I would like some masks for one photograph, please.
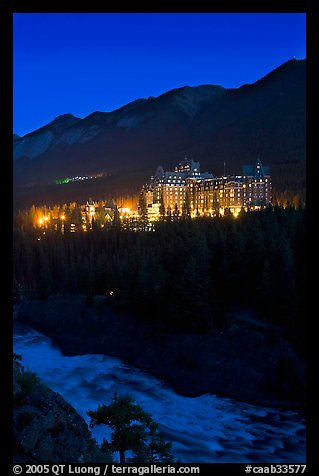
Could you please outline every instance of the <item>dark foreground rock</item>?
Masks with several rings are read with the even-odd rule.
[[[303,407],[305,396],[305,363],[301,357],[295,353],[290,344],[273,330],[254,326],[246,322],[234,321],[208,335],[192,334],[171,329],[166,324],[143,321],[129,314],[117,313],[102,299],[97,298],[93,304],[88,305],[84,297],[78,296],[66,297],[52,296],[44,301],[26,301],[21,304],[17,318],[21,321],[51,337],[66,355],[95,354],[104,354],[121,358],[128,363],[151,373],[164,380],[178,392],[185,395],[194,396],[206,393],[214,393],[257,404]]]
[[[85,421],[60,395],[41,383],[34,373],[25,371],[19,363],[14,362],[13,369],[13,400],[14,404],[13,419],[13,463],[81,463],[97,461],[102,457],[97,444],[93,438]]]

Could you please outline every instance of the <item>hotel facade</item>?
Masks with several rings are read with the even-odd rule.
[[[174,171],[165,171],[160,165],[149,182],[143,186],[141,193],[145,199],[149,221],[158,220],[164,208],[165,215],[177,213],[182,214],[186,210],[192,217],[204,215],[214,215],[218,213],[223,214],[227,211],[237,216],[241,209],[258,209],[270,203],[272,199],[272,188],[269,167],[264,167],[259,159],[252,165],[243,165],[242,175],[233,175],[218,177],[210,173],[200,172],[200,163],[186,158],[175,167]]]

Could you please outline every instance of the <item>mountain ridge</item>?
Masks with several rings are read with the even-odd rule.
[[[109,194],[122,193],[130,186],[135,193],[146,178],[152,174],[158,163],[169,169],[186,155],[192,156],[201,163],[202,169],[222,174],[223,162],[227,162],[228,173],[240,173],[242,165],[256,160],[257,155],[268,165],[305,162],[305,122],[306,60],[292,59],[278,67],[254,83],[231,89],[211,84],[175,88],[155,97],[137,99],[111,112],[96,111],[81,119],[69,114],[60,115],[48,124],[14,141],[14,185],[20,187],[32,184],[45,186],[54,180],[69,176],[103,174],[113,178]]]
[[[56,116],[53,120],[46,124],[34,130],[22,135],[13,132],[13,136],[20,139],[35,133],[43,128],[53,124],[56,121],[61,118],[68,117],[72,117],[81,121],[86,119],[93,115],[98,114],[110,114],[120,110],[132,104],[136,103],[140,101],[145,102],[149,100],[157,99],[170,93],[180,91],[187,89],[191,89],[195,90],[198,88],[220,88],[229,91],[238,91],[246,88],[254,84],[256,85],[265,79],[265,78],[270,77],[276,74],[276,72],[281,71],[288,68],[292,63],[297,62],[306,63],[306,59],[290,59],[285,62],[277,67],[253,83],[246,83],[242,85],[237,88],[224,88],[223,86],[210,84],[210,83],[193,86],[185,85],[177,88],[173,88],[157,96],[150,96],[147,98],[138,98],[122,106],[111,111],[94,111],[87,115],[82,118],[80,118],[71,113],[66,113]]]
[[[16,138],[23,139],[29,136],[32,136],[40,131],[45,128],[50,127],[55,123],[59,123],[62,119],[69,118],[73,118],[79,121],[85,121],[90,119],[94,116],[101,116],[105,117],[110,114],[117,113],[125,109],[130,108],[138,104],[145,103],[151,101],[156,100],[172,93],[176,93],[181,92],[185,90],[210,89],[215,89],[227,90],[222,86],[218,85],[207,84],[192,86],[185,85],[178,88],[174,88],[163,93],[155,97],[150,95],[148,98],[139,98],[132,101],[111,111],[103,111],[97,110],[92,112],[86,116],[80,118],[76,116],[71,113],[66,113],[56,116],[53,120],[48,123],[43,125],[38,128],[23,135],[21,135],[14,133],[13,134]]]

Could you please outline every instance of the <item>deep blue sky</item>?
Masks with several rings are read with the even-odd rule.
[[[104,13],[93,14],[37,13],[14,14],[14,36],[13,40],[14,62],[14,132],[23,135],[36,129],[49,122],[59,115],[69,112],[81,118],[97,110],[111,111],[141,97],[157,96],[173,88],[203,84],[216,84],[232,88],[256,81],[281,64],[294,57],[298,59],[306,58],[306,15],[294,13],[219,14],[213,13]]]

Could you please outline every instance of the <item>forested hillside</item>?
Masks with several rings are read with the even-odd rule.
[[[291,340],[302,349],[304,345],[305,266],[306,237],[304,209],[268,207],[261,211],[241,212],[237,220],[232,216],[210,218],[182,219],[173,222],[157,223],[154,232],[124,230],[116,226],[106,229],[96,229],[87,233],[71,233],[66,230],[64,234],[48,229],[44,235],[41,229],[32,227],[22,230],[17,226],[14,232],[14,276],[15,290],[28,296],[42,299],[54,293],[85,293],[89,303],[94,295],[102,295],[118,309],[130,310],[142,318],[153,321],[164,320],[179,328],[200,332],[209,332],[212,327],[222,325],[226,314],[235,306],[247,306],[255,309],[260,319],[267,322],[284,326]]]

